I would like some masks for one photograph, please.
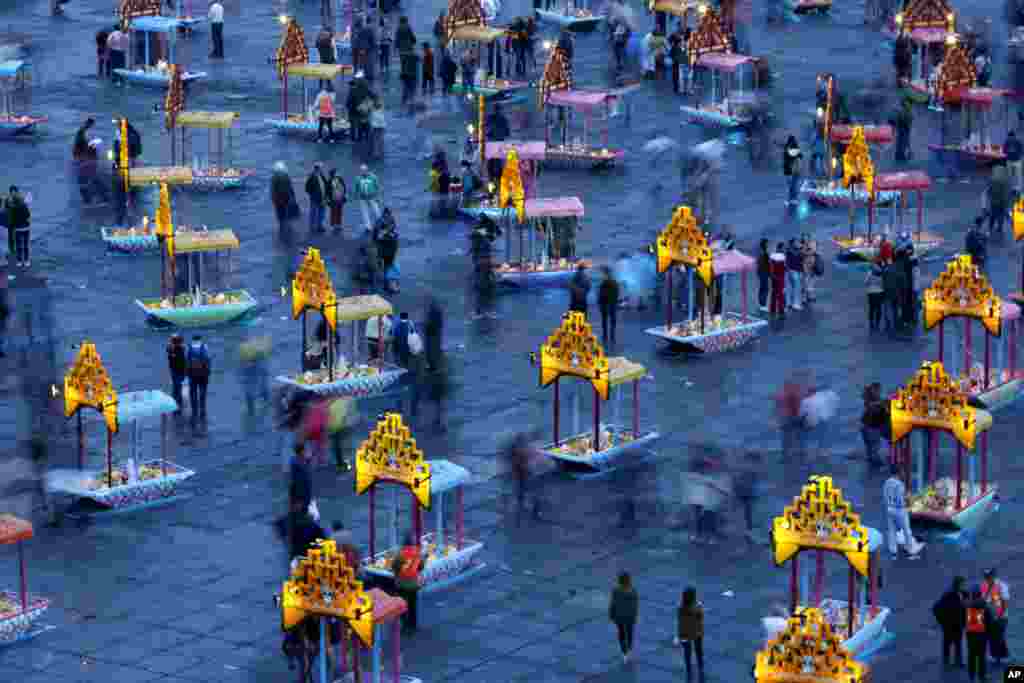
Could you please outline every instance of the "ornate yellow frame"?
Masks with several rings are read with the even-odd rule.
[[[563,375],[573,376],[589,381],[605,401],[609,396],[609,362],[602,347],[593,332],[583,313],[573,311],[564,315],[560,326],[540,348],[540,386],[547,386]]]
[[[890,401],[892,442],[896,442],[916,428],[940,429],[951,433],[968,450],[974,449],[977,434],[985,429],[985,424],[979,425],[978,410],[968,405],[968,398],[954,383],[940,362],[925,362],[906,386],[898,390],[896,398]]]
[[[84,407],[94,408],[102,415],[110,433],[117,433],[119,429],[117,408],[118,398],[109,376],[93,343],[84,340],[74,363],[65,375],[64,382],[64,409],[65,417],[71,417]]]
[[[925,328],[930,329],[947,317],[966,317],[980,320],[988,332],[998,338],[1001,334],[1001,315],[1002,301],[996,294],[985,276],[973,263],[970,255],[957,255],[948,263],[945,271],[941,273],[923,295],[923,304],[925,315]]]
[[[431,470],[409,429],[398,413],[387,413],[356,452],[356,494],[362,494],[377,482],[386,481],[402,484],[410,490],[424,509],[431,509]]]
[[[696,218],[688,206],[680,206],[674,213],[672,219],[659,235],[656,243],[658,272],[664,272],[675,263],[681,264],[694,268],[706,286],[712,286],[713,278],[713,252],[703,231],[698,227]]]
[[[336,308],[337,298],[332,282],[318,249],[310,247],[292,282],[292,318],[297,319],[305,310],[314,310],[323,314],[331,330],[337,329],[337,312]]]
[[[515,209],[518,221],[522,223],[525,219],[525,197],[521,178],[518,155],[515,149],[510,149],[507,154],[506,162],[500,179],[499,192],[499,207],[504,208],[512,205]]]
[[[284,78],[285,68],[296,64],[303,64],[309,62],[309,53],[305,42],[304,31],[295,18],[289,17],[285,26],[281,41],[275,55],[275,62],[279,78]]]
[[[869,196],[874,194],[874,178],[875,172],[864,130],[862,126],[854,126],[852,133],[851,141],[843,156],[843,186],[849,188],[856,183],[863,183]]]
[[[843,638],[835,633],[819,609],[807,607],[789,619],[786,629],[757,653],[754,674],[756,683],[865,683],[869,680],[870,669],[869,665],[856,661],[851,653],[843,647]]]

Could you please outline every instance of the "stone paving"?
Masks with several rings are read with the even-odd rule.
[[[375,165],[402,228],[403,290],[396,305],[418,315],[428,294],[437,293],[447,312],[446,343],[456,380],[448,433],[414,430],[428,458],[450,458],[476,475],[466,497],[468,533],[485,541],[486,573],[460,588],[421,600],[421,633],[403,643],[405,670],[428,681],[656,681],[681,679],[681,655],[671,644],[675,604],[684,585],[696,584],[707,608],[708,681],[746,681],[761,637],[759,619],[787,594],[787,573],[773,567],[767,551],[738,541],[736,512],[729,531],[734,543],[710,549],[689,544],[680,503],[680,475],[693,445],[744,446],[770,453],[756,513],[763,529],[811,473],[831,473],[871,525],[881,526],[880,481],[857,461],[860,386],[876,379],[892,389],[935,353],[934,338],[896,340],[867,335],[861,272],[829,265],[818,303],[741,352],[695,360],[665,359],[643,330],[661,318],[657,311],[623,315],[620,351],[649,367],[653,379],[642,386],[643,420],[666,434],[657,449],[664,457],[642,472],[640,516],[635,527],[619,528],[615,507],[621,494],[610,482],[569,480],[548,471],[535,484],[550,511],[545,520],[517,527],[507,519],[495,451],[503,436],[522,426],[550,428],[550,393],[538,389],[526,356],[554,329],[567,301],[563,291],[502,298],[497,322],[467,320],[465,226],[426,221],[426,166],[408,162],[426,143],[408,118],[397,118],[388,133],[386,158]],[[237,341],[257,331],[274,335],[274,373],[294,367],[300,336],[278,291],[297,252],[277,245],[265,190],[271,162],[287,160],[299,192],[310,162],[320,158],[352,178],[360,162],[348,149],[281,141],[261,124],[278,103],[266,61],[277,43],[276,11],[264,4],[227,18],[227,62],[207,64],[205,31],[191,42],[192,64],[210,70],[212,78],[192,95],[193,108],[243,110],[243,158],[260,170],[250,189],[237,195],[176,196],[178,219],[234,227],[244,244],[237,275],[266,305],[254,325],[209,334],[215,356],[208,432],[177,431],[173,456],[199,473],[186,489],[193,497],[174,506],[82,526],[72,522],[39,531],[28,549],[31,589],[54,600],[45,622],[57,627],[34,641],[0,651],[1,680],[86,682],[294,681],[280,652],[279,617],[270,600],[284,575],[285,557],[269,523],[284,512],[286,496],[278,445],[269,420],[253,425],[240,420]],[[50,425],[50,468],[73,465],[72,431],[59,417],[41,421],[46,388],[70,362],[83,337],[95,341],[119,390],[151,388],[166,383],[162,348],[167,334],[146,329],[132,300],[156,290],[155,261],[104,254],[97,229],[108,218],[80,209],[64,169],[73,132],[87,112],[96,114],[107,140],[109,115],[126,112],[143,132],[147,160],[167,156],[154,92],[113,89],[94,80],[91,36],[110,15],[107,0],[75,0],[65,20],[48,19],[43,1],[0,12],[10,27],[33,36],[37,98],[52,120],[37,143],[3,143],[19,157],[7,179],[34,191],[35,273],[12,282],[16,316],[1,394],[4,441],[3,481],[20,483],[0,507],[31,515],[35,476],[23,446],[35,426]],[[940,638],[928,609],[955,572],[977,578],[984,567],[998,566],[1012,587],[1019,584],[1016,486],[1024,472],[1012,456],[1018,450],[1020,407],[1000,413],[992,433],[992,477],[1004,486],[1003,508],[969,555],[935,544],[920,562],[887,563],[882,597],[897,641],[874,659],[877,680],[962,680],[960,673],[943,677],[937,661]],[[637,150],[652,136],[679,135],[684,146],[697,140],[695,129],[678,126],[677,103],[662,84],[644,86],[630,124],[613,127],[612,136],[634,153],[623,173],[544,172],[542,195],[579,194],[589,213],[579,249],[599,259],[641,246],[668,220],[677,193],[675,164],[654,166]],[[780,117],[807,123],[816,69],[828,67],[852,91],[891,69],[879,37],[862,29],[860,3],[837,5],[832,20],[810,21],[776,32],[754,31],[752,42],[777,70],[775,97]],[[785,213],[780,171],[751,171],[744,153],[730,153],[723,174],[723,218],[751,254],[758,239],[811,233],[823,244],[847,223],[844,212]],[[806,367],[842,397],[827,461],[779,463],[771,397],[790,373]],[[621,569],[633,573],[642,599],[636,659],[624,668],[606,615],[609,586]],[[928,222],[958,249],[966,222],[976,214],[982,184],[938,185],[928,198]],[[366,500],[354,498],[352,481],[325,470],[316,481],[325,520],[344,520],[365,548]],[[583,83],[602,84],[607,63],[596,35],[579,40],[577,68]],[[327,237],[311,240],[327,255],[340,290],[345,291],[354,242]],[[993,283],[1004,293],[1018,277],[1017,251],[1003,244],[992,248]],[[418,4],[411,20],[421,38],[428,35],[440,1]],[[0,550],[0,584],[16,585],[15,554]],[[309,3],[293,8],[312,37],[317,9]],[[100,462],[100,424],[91,420],[90,457]],[[829,587],[842,592],[845,569],[832,563]],[[1017,651],[1021,624],[1011,611],[1010,648]],[[981,15],[995,10],[988,0],[964,10]],[[525,3],[515,0],[502,17],[528,11]],[[918,150],[928,141],[921,125],[914,130]],[[524,139],[542,134],[536,127],[515,132]],[[398,87],[392,79],[386,98],[396,104]]]

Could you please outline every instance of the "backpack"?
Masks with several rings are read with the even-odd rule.
[[[192,346],[189,347],[188,370],[190,376],[201,377],[208,377],[210,373],[210,363],[208,349],[204,343],[198,347]]]

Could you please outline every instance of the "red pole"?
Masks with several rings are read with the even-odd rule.
[[[920,240],[922,236],[923,228],[923,193],[921,190],[917,190],[918,205],[917,206],[918,228],[918,239]]]
[[[741,271],[742,314],[744,323],[748,321],[748,293],[747,289],[748,281],[748,275],[747,271]]]
[[[791,614],[795,614],[799,603],[799,583],[798,579],[799,565],[799,553],[793,556],[791,567],[790,585],[791,591]]]
[[[463,487],[459,486],[456,490],[456,549],[462,549],[464,542],[464,508]]]
[[[900,455],[904,471],[905,484],[907,491],[911,491],[911,445],[909,435],[901,440],[901,451]]]
[[[413,502],[413,529],[415,536],[415,541],[417,545],[421,543],[422,539],[422,510],[418,500],[413,494],[412,498]]]
[[[1011,379],[1016,379],[1016,333],[1018,321],[1015,320],[1010,322],[1009,327],[1009,348],[1008,352],[1009,360],[1009,374]]]
[[[986,330],[985,338],[984,374],[985,372],[983,386],[986,390],[990,388],[990,376],[991,354],[991,337]]]
[[[78,458],[79,470],[84,469],[85,449],[85,438],[82,413],[80,409],[76,414],[77,416],[78,451]]]
[[[601,398],[596,386],[593,390],[594,404],[593,412],[594,414],[594,448],[595,452],[601,450],[600,437],[600,414]]]
[[[376,529],[375,518],[375,485],[371,485],[369,491],[369,548],[371,561],[375,556],[375,533]],[[356,653],[356,657],[358,658],[358,653]]]
[[[286,122],[288,119],[288,67],[286,62],[283,66],[282,81],[282,112],[283,118]]]
[[[166,421],[166,415],[162,414],[160,419],[161,431],[161,448],[160,452],[161,454],[162,472],[163,476],[167,476],[166,434],[167,434]]]
[[[559,428],[560,406],[560,387],[559,378],[556,377],[554,384],[554,409],[553,436],[554,446],[557,447],[559,443]]]
[[[27,611],[27,599],[28,595],[27,590],[27,577],[26,564],[24,554],[23,542],[19,541],[17,544],[19,560],[20,580],[20,587],[22,608],[23,612]]]
[[[672,296],[673,292],[672,283],[672,267],[670,266],[667,271],[666,308],[666,332],[669,332],[672,324]]]
[[[957,446],[956,471],[956,509],[958,512],[961,508],[962,502],[962,470],[963,448],[962,444],[958,441]]]
[[[113,434],[108,427],[107,434],[107,453],[108,485],[113,488],[112,467],[112,442]]]
[[[929,447],[928,461],[929,473],[928,483],[932,483],[936,481],[937,467],[937,457],[938,435],[936,431],[929,429],[928,433]]]
[[[340,638],[340,641],[338,645],[338,659],[340,663],[340,668],[342,672],[346,672],[350,670],[349,663],[349,649],[348,636],[346,633],[345,637]],[[348,628],[343,625],[343,628]]]
[[[634,405],[633,410],[633,431],[634,439],[639,439],[639,421],[640,417],[639,412],[639,378],[633,382],[633,401]]]
[[[848,637],[852,638],[854,630],[856,603],[856,574],[854,569],[851,565],[848,572],[848,606],[849,610],[848,627]]]
[[[874,608],[877,603],[878,578],[877,573],[877,565],[876,561],[877,557],[877,552],[873,553],[869,553],[869,607]]]
[[[938,358],[939,362],[944,364],[944,320],[940,320],[938,323],[938,342],[939,346],[938,351]]]
[[[981,436],[981,451],[980,455],[981,483],[981,492],[983,496],[987,491],[987,467],[988,445],[988,432],[986,431]]]
[[[354,632],[352,637],[353,641],[353,662],[354,680],[358,683],[363,683],[363,678],[361,674],[360,642]]]

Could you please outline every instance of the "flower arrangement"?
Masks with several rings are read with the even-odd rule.
[[[98,490],[123,486],[129,483],[129,476],[126,467],[122,464],[113,469],[111,473],[103,472],[88,484],[91,490]],[[139,481],[146,481],[163,477],[164,473],[161,468],[150,465],[141,465],[138,470],[138,477]]]
[[[684,337],[697,336],[734,329],[743,325],[743,321],[733,317],[725,317],[718,315],[705,318],[702,333],[701,326],[701,322],[699,318],[683,322],[672,326],[669,331],[673,336]]]
[[[921,494],[908,496],[910,513],[922,513],[951,515],[957,512],[956,503],[956,481],[947,477],[936,481]],[[961,481],[961,504],[968,502],[983,494],[980,483],[972,483],[965,481]]]
[[[377,376],[381,372],[378,368],[366,365],[358,365],[354,367],[339,366],[335,368],[334,377],[334,381]],[[324,384],[329,382],[330,372],[325,368],[308,371],[299,374],[295,377],[295,381],[300,384],[307,385],[311,385]]]
[[[849,619],[850,609],[848,604],[831,599],[826,599],[821,602],[820,609],[825,619],[836,633],[846,633],[849,629]],[[854,631],[860,630],[866,623],[874,618],[876,614],[871,614],[869,609],[854,609]]]
[[[597,450],[594,446],[593,434],[582,435],[572,438],[563,442],[556,447],[552,448],[551,452],[558,454],[569,455],[584,457],[590,456],[597,452],[620,446],[633,441],[633,435],[628,432],[616,432],[606,427],[602,427],[600,431],[600,439]]]
[[[244,297],[241,293],[231,292],[225,292],[214,294],[207,292],[199,292],[198,295],[183,293],[172,298],[165,298],[156,303],[146,304],[149,309],[167,309],[187,307],[199,305],[223,305],[244,303]]]

